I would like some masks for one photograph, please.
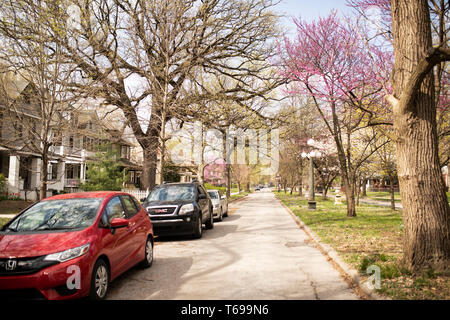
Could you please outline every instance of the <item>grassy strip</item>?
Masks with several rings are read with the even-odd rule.
[[[0,218],[0,228],[7,223],[10,219],[8,218]]]
[[[212,185],[208,183],[206,183],[205,185],[204,183],[205,189],[210,190],[220,190],[224,195],[226,192],[226,187],[220,187]],[[231,193],[238,192],[238,188],[231,188],[230,191]]]
[[[299,196],[275,192],[276,196],[287,206],[326,243],[330,245],[340,254],[344,261],[360,272],[362,278],[367,279],[366,269],[371,265],[379,265],[381,272],[381,288],[378,293],[386,295],[394,299],[450,299],[450,274],[436,274],[431,270],[419,276],[413,276],[405,269],[401,267],[403,227],[401,211],[393,211],[387,207],[372,206],[363,204],[357,208],[357,218],[346,218],[346,204],[335,205],[333,200],[327,200],[317,199],[317,210],[307,210],[307,201],[298,197]]]
[[[233,195],[230,196],[229,201],[237,200],[238,199],[242,198],[250,193],[251,192],[242,191],[241,193]]]

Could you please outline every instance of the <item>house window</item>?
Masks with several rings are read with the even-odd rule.
[[[80,165],[70,164],[66,164],[66,179],[80,179]]]
[[[21,122],[20,124],[20,122],[16,120],[14,123],[14,128],[16,131],[18,138],[22,138],[23,136],[23,126]]]
[[[73,179],[74,173],[74,169],[72,165],[68,164],[66,166],[66,179]]]
[[[129,148],[126,146],[122,146],[121,149],[121,158],[125,159],[129,159]]]
[[[52,138],[54,147],[55,146],[62,146],[62,141],[61,137],[57,132],[53,132],[53,136]]]
[[[51,163],[50,163],[48,167],[48,173],[47,180],[51,181],[52,180],[56,180],[57,178],[57,164]]]

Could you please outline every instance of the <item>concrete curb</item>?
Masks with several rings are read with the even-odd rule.
[[[284,204],[280,199],[276,198],[279,202],[286,210],[291,216],[297,224],[312,240],[315,245],[328,259],[338,270],[344,274],[346,279],[355,287],[361,290],[369,299],[378,300],[390,300],[389,298],[383,297],[377,294],[374,289],[370,288],[360,277],[358,271],[354,269],[344,262],[337,252],[329,245],[322,242],[319,236],[306,225],[298,216],[293,213],[291,209]],[[356,292],[360,295],[362,293]]]

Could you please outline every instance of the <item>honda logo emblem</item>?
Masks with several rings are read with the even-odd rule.
[[[17,266],[17,261],[15,260],[8,260],[6,263],[5,268],[6,270],[11,271],[15,270]]]

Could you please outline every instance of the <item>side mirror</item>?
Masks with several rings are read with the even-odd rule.
[[[221,199],[226,199],[226,196],[224,194],[222,197],[221,195]]]
[[[146,200],[146,198],[141,198],[140,201],[142,203],[144,203]]]
[[[199,194],[198,198],[199,200],[206,199],[207,199],[207,196],[204,194]]]
[[[113,218],[110,224],[112,229],[123,228],[123,227],[127,227],[129,224],[128,220],[127,220],[123,218]]]

